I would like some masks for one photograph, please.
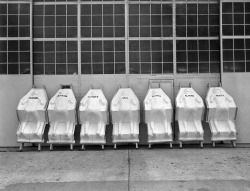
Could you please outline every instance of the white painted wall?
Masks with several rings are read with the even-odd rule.
[[[16,112],[16,110],[19,100],[31,89],[32,85],[32,76],[30,75],[0,75],[0,147],[7,147],[16,146],[18,145],[16,141],[16,131],[18,126],[18,122]]]
[[[238,141],[236,142],[243,143],[250,143],[250,73],[223,73],[222,78],[222,85],[223,87],[234,99],[238,108],[238,113],[236,121],[236,127],[239,133],[238,136]]]

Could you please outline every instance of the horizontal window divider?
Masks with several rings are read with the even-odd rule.
[[[222,36],[222,40],[225,39],[250,39],[250,35],[248,36],[224,36],[226,35]]]
[[[7,4],[5,3],[12,4],[17,4],[15,3],[22,4],[30,4],[32,0],[28,1],[5,1],[1,0],[0,3],[1,4]]]
[[[176,40],[219,40],[219,37],[176,37]]]
[[[152,2],[148,1],[129,1],[128,5],[129,4],[168,4],[172,5],[173,3],[174,2],[169,2],[155,1],[150,1]]]
[[[195,1],[182,1],[174,2],[177,4],[185,4],[183,3],[188,4],[218,4],[218,0],[210,1],[212,0],[208,1],[197,1],[199,2]]]
[[[145,74],[141,73],[143,74],[137,73],[139,74],[130,74],[128,75],[135,76],[138,78],[145,78],[143,77],[148,78],[148,76],[151,76],[152,78],[156,77],[156,80],[159,76],[160,77],[164,76],[164,80],[173,79],[174,78],[174,74],[170,73],[166,73],[160,74],[162,73],[156,74],[150,74],[152,73],[148,74]]]
[[[0,40],[8,40],[6,41],[11,40],[31,40],[31,37],[0,37]]]
[[[173,40],[173,37],[128,37],[128,40]],[[197,40],[197,37],[196,38]]]
[[[75,4],[79,4],[79,2],[77,1],[74,2],[74,1],[70,2],[34,2],[33,5],[62,5]]]
[[[81,0],[80,4],[125,4],[125,1],[104,1],[106,2],[102,1],[84,1],[86,2],[82,1]]]
[[[220,75],[220,73],[180,73],[176,73],[176,76],[179,77],[186,77],[184,78],[188,77],[192,78],[196,77],[194,78],[199,77],[209,77],[207,78],[214,77],[219,77]],[[195,74],[195,76],[193,75]]]
[[[235,0],[219,0],[222,2],[233,2],[237,3],[239,1]],[[240,0],[240,2],[249,2],[249,0]]]
[[[94,41],[92,40],[96,41],[101,40],[99,41],[113,40],[126,40],[125,37],[109,37],[111,38],[107,37],[98,37],[96,38],[80,38],[80,40],[85,41]]]
[[[78,40],[77,36],[76,38],[34,38],[31,40],[36,41],[77,41]]]

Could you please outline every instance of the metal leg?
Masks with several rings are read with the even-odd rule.
[[[82,150],[85,150],[85,146],[83,144],[82,146]]]
[[[54,150],[53,149],[53,144],[50,144],[50,151]]]
[[[23,151],[23,149],[24,143],[21,143],[19,149],[19,151]]]
[[[182,142],[179,142],[179,145],[182,150]]]
[[[236,147],[236,143],[233,141],[231,141],[233,147]]]
[[[173,147],[172,142],[170,142],[170,147],[172,150]]]
[[[138,143],[136,143],[136,149],[138,149]]]
[[[117,149],[117,145],[115,143],[114,145],[114,149]]]
[[[151,144],[150,145],[149,143],[148,148],[151,149]]]
[[[104,145],[100,145],[102,146],[102,150],[104,150]]]
[[[39,142],[38,147],[38,151],[41,151],[41,144]]]
[[[70,144],[70,150],[73,151],[73,144]]]
[[[212,144],[215,149],[215,142],[213,140]]]
[[[203,142],[200,142],[200,148],[203,148]]]

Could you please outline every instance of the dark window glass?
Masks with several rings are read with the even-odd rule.
[[[210,73],[220,73],[220,62],[213,62],[211,63],[210,64]]]
[[[0,4],[0,14],[7,14],[7,4]]]
[[[20,4],[8,4],[8,14],[18,14],[18,8],[19,10],[18,5]]]
[[[233,18],[232,14],[223,14],[222,17],[222,24],[232,24],[233,22]]]
[[[233,35],[233,26],[231,25],[226,25],[222,26],[222,32],[224,36],[228,36]]]
[[[235,25],[234,28],[234,35],[244,35],[244,25]]]
[[[66,74],[66,64],[56,64],[56,74],[57,74],[61,75]]]
[[[0,51],[6,51],[7,49],[7,41],[3,40],[0,40]]]
[[[236,2],[233,4],[234,10],[235,13],[239,13],[244,12],[244,3],[240,2],[241,3]]]
[[[199,73],[209,73],[209,63],[200,63],[199,66]]]
[[[7,74],[7,64],[0,64],[0,74]]]
[[[152,66],[152,74],[161,74],[162,72],[162,63],[153,63]]]
[[[231,39],[227,39],[225,40],[224,38],[223,43],[223,49],[233,49],[233,40]]]
[[[235,62],[235,72],[245,72],[245,62]]]
[[[144,74],[151,74],[151,63],[141,63],[141,73]]]
[[[54,75],[55,73],[55,64],[45,64],[45,74],[48,75]]]
[[[30,74],[30,64],[28,63],[26,64],[21,64],[20,67],[20,74]]]
[[[77,74],[78,72],[78,65],[76,64],[69,64],[68,66],[67,64],[68,70],[68,74]]]
[[[92,65],[93,69],[93,74],[103,74],[103,65],[101,64],[94,64]]]
[[[114,64],[111,63],[111,64],[106,63],[104,66],[104,74],[114,74]]]
[[[0,27],[0,37],[6,37],[7,35],[7,27]]]
[[[232,13],[232,3],[222,3],[222,12],[225,13]]]
[[[8,64],[8,74],[18,74],[19,73],[19,69],[18,64]]]
[[[66,15],[66,5],[56,5],[56,15]]]
[[[129,73],[132,74],[139,74],[140,72],[140,67],[139,63],[130,63],[129,66]]]
[[[177,73],[187,73],[187,63],[177,63]]]
[[[125,63],[116,63],[115,66],[115,73],[118,74],[125,74]]]
[[[176,14],[186,14],[186,4],[177,4],[176,7]]]
[[[77,15],[77,5],[67,5],[67,15]]]
[[[91,64],[82,64],[81,67],[81,73],[84,74],[91,74],[92,73],[91,68]]]

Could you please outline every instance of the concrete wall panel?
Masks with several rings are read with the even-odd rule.
[[[223,87],[234,99],[238,108],[238,112],[236,122],[236,127],[239,133],[238,136],[238,141],[236,142],[243,143],[250,143],[250,84],[250,73],[223,73],[222,80],[222,85]]]
[[[0,75],[0,88],[1,86],[0,95],[0,147],[6,147],[17,146],[16,131],[17,131],[18,123],[16,112],[16,109],[20,99],[31,89],[32,85],[32,76],[30,75]]]

